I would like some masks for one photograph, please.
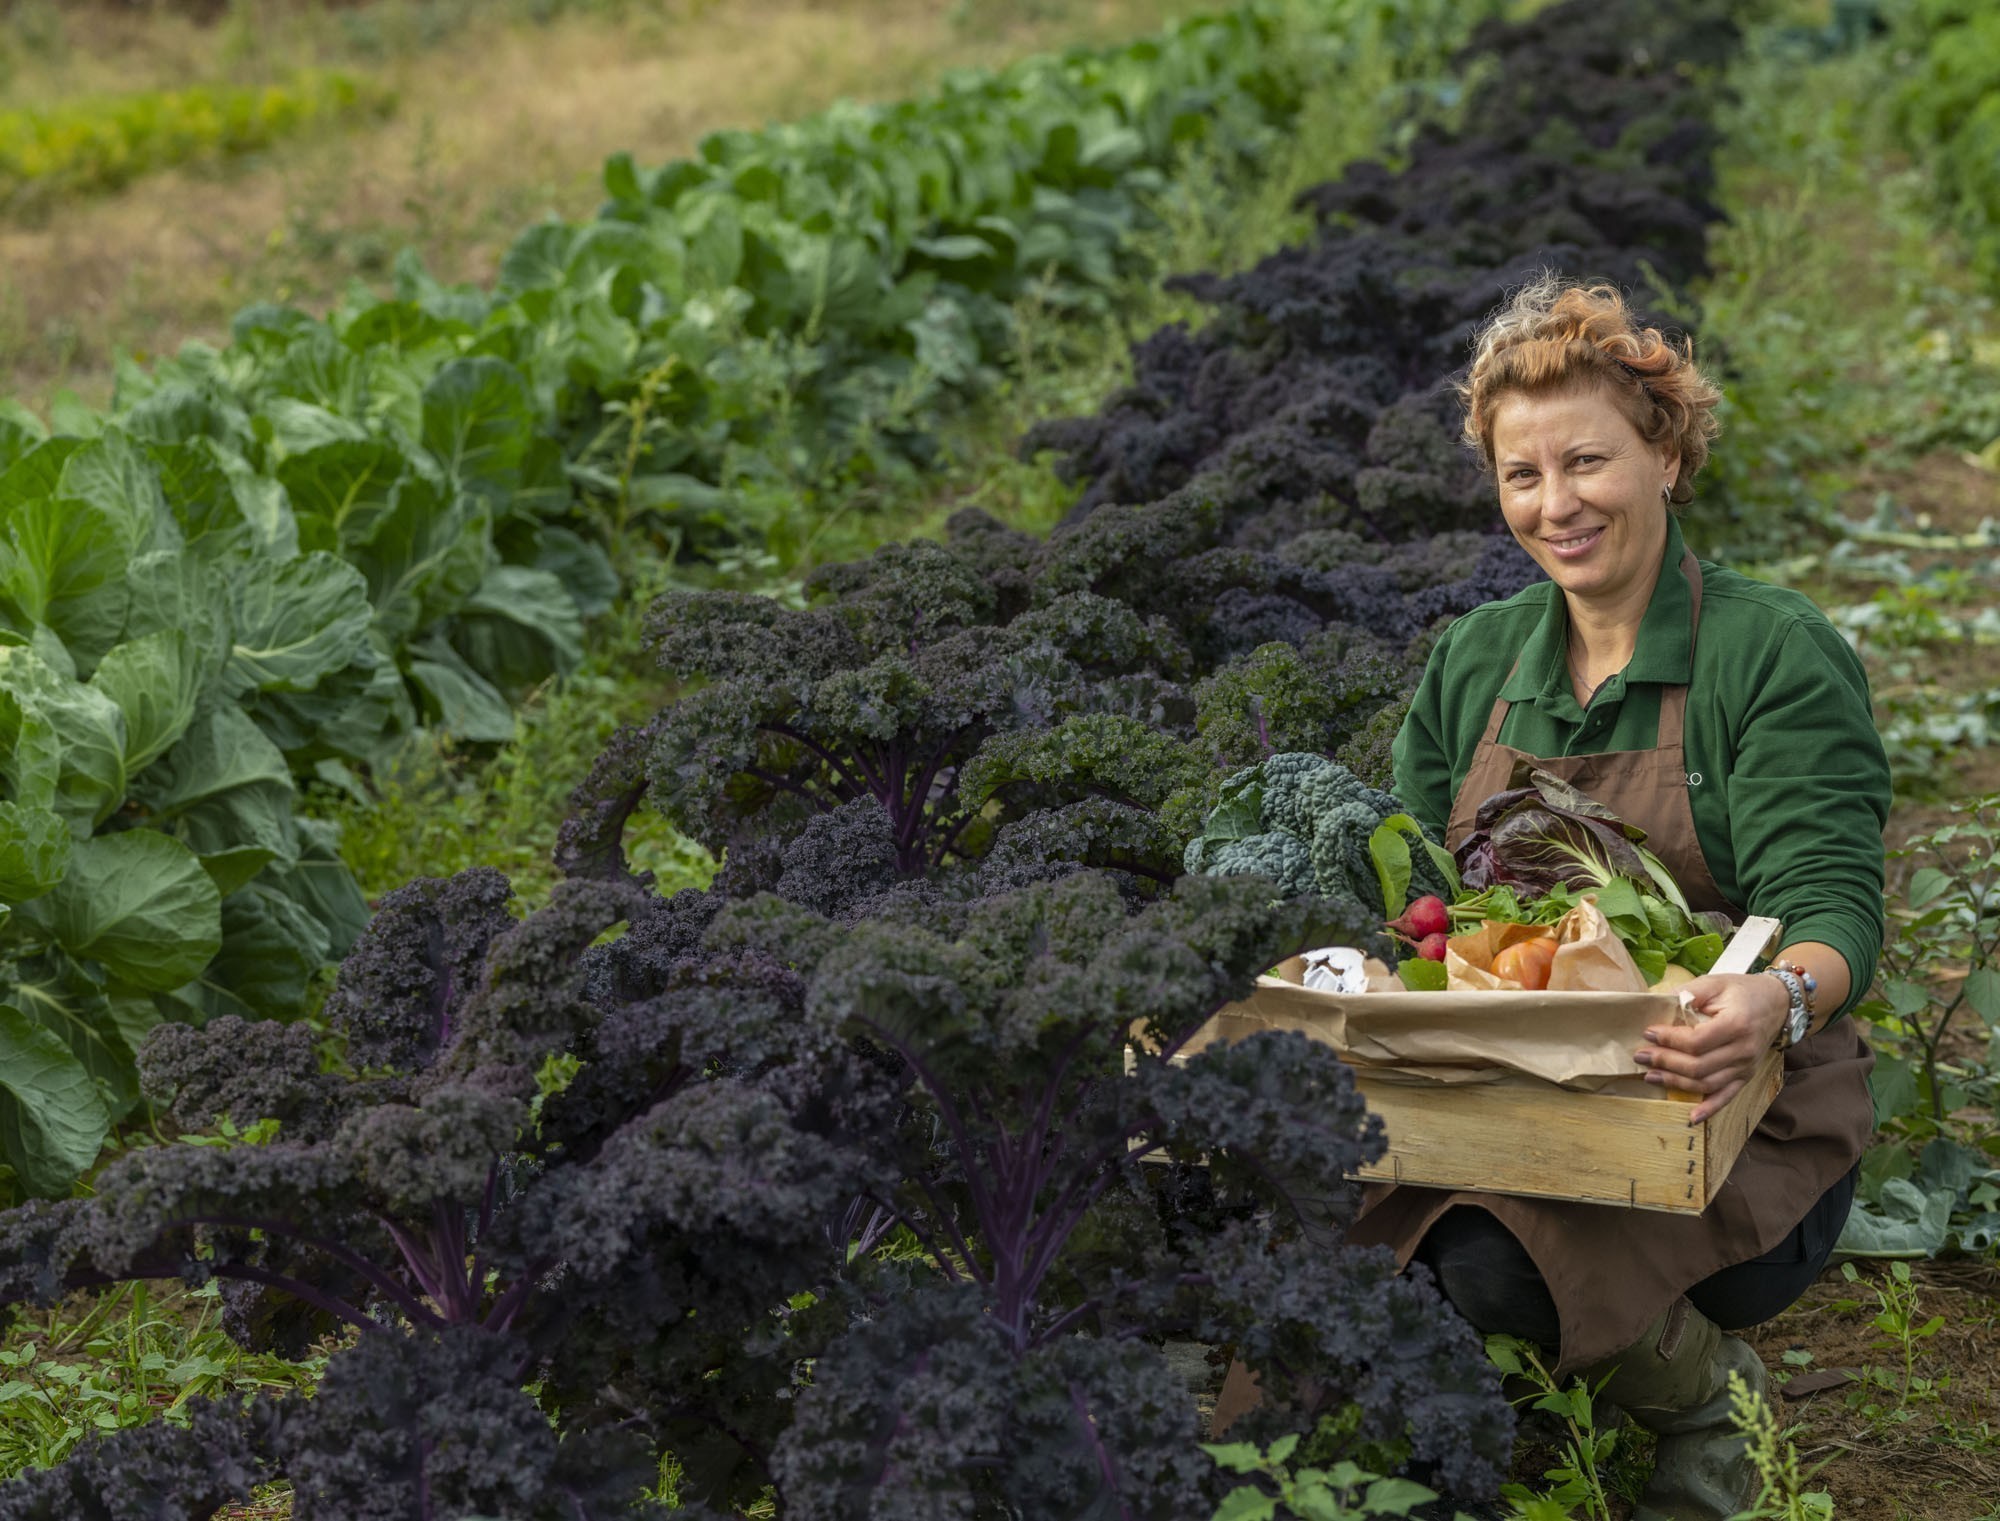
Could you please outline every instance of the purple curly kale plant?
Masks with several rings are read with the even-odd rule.
[[[1474,1335],[1378,1253],[1343,1251],[1339,1237],[1359,1198],[1347,1175],[1381,1150],[1380,1133],[1331,1050],[1297,1035],[1267,1035],[1175,1059],[1214,1011],[1244,993],[1256,971],[1322,935],[1365,941],[1374,927],[1358,909],[1329,902],[1274,902],[1265,882],[1190,877],[1137,913],[1109,877],[1085,872],[997,897],[910,909],[844,926],[766,896],[723,911],[712,933],[715,944],[773,949],[806,978],[805,1007],[894,1056],[907,1093],[889,1181],[866,1201],[917,1241],[934,1274],[915,1286],[893,1271],[849,1281],[855,1326],[822,1351],[773,1464],[786,1514],[831,1520],[900,1511],[973,1516],[1002,1501],[1030,1514],[1194,1515],[1215,1502],[1213,1468],[1197,1454],[1193,1405],[1156,1350],[1174,1336],[1243,1344],[1269,1376],[1275,1418],[1313,1422],[1361,1393],[1398,1395],[1367,1407],[1366,1436],[1403,1441],[1469,1491],[1495,1483],[1512,1428]],[[1247,1272],[1245,1262],[1270,1256],[1328,1292],[1325,1311],[1274,1343],[1257,1329],[1303,1313],[1283,1269]],[[1375,1326],[1395,1326],[1399,1341],[1376,1342]]]
[[[855,1141],[891,1118],[895,1089],[798,1003],[797,984],[752,957],[685,959],[638,983],[604,976],[591,942],[621,920],[707,919],[705,908],[596,882],[565,885],[548,908],[517,922],[498,874],[477,871],[395,892],[347,960],[327,1010],[358,1070],[322,1073],[309,1030],[221,1019],[201,1029],[163,1026],[141,1053],[145,1083],[176,1123],[195,1131],[223,1116],[278,1119],[278,1138],[260,1146],[160,1146],[132,1153],[103,1172],[93,1197],[0,1215],[0,1301],[51,1301],[69,1290],[141,1278],[223,1279],[238,1334],[292,1349],[330,1331],[345,1341],[311,1401],[257,1401],[230,1438],[251,1456],[211,1466],[232,1483],[267,1466],[293,1480],[300,1518],[481,1514],[552,1518],[624,1514],[657,1472],[657,1452],[668,1443],[720,1498],[755,1495],[783,1406],[765,1397],[753,1423],[720,1406],[743,1390],[708,1374],[742,1360],[785,1388],[795,1356],[757,1359],[773,1311],[841,1266],[829,1226],[877,1173]],[[165,1461],[137,1437],[55,1478],[0,1490],[0,1517],[37,1514],[35,1492],[117,1494],[136,1463]],[[536,1080],[556,1055],[581,1062],[575,1082],[551,1095]],[[190,1428],[182,1445],[223,1443],[215,1415]]]

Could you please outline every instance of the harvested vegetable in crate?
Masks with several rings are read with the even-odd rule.
[[[1586,898],[1591,899],[1623,942],[1648,985],[1659,984],[1673,964],[1696,976],[1706,973],[1721,953],[1730,922],[1725,914],[1694,912],[1662,860],[1644,845],[1645,834],[1575,788],[1541,770],[1533,770],[1524,784],[1490,796],[1476,811],[1473,830],[1453,853],[1461,887],[1448,911],[1455,928],[1489,922],[1554,925]]]

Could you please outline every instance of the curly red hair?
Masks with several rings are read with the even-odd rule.
[[[1670,498],[1677,506],[1692,500],[1692,479],[1706,462],[1720,423],[1714,413],[1722,393],[1694,364],[1692,341],[1682,336],[1678,346],[1653,327],[1642,327],[1621,294],[1609,284],[1581,285],[1549,273],[1513,295],[1479,330],[1471,369],[1455,388],[1464,409],[1464,437],[1490,473],[1494,466],[1492,439],[1494,412],[1500,400],[1510,394],[1547,395],[1582,388],[1601,388],[1610,396],[1648,444],[1676,451],[1680,461]]]

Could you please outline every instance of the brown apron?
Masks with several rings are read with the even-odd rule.
[[[1520,1240],[1549,1286],[1562,1326],[1559,1368],[1569,1371],[1629,1347],[1674,1299],[1708,1276],[1771,1251],[1858,1160],[1874,1128],[1868,1077],[1874,1059],[1853,1020],[1841,1018],[1786,1053],[1784,1084],[1714,1201],[1697,1217],[1605,1206],[1396,1185],[1371,1185],[1349,1241],[1392,1246],[1405,1265],[1435,1220],[1455,1204],[1487,1209]],[[1479,802],[1511,785],[1517,763],[1525,760],[1561,778],[1644,830],[1694,908],[1743,913],[1724,899],[1703,856],[1689,803],[1683,743],[1687,687],[1664,688],[1655,749],[1562,757],[1528,757],[1497,740],[1510,703],[1498,698],[1450,815],[1446,843],[1454,848],[1468,835]],[[1693,594],[1691,637],[1698,634],[1702,589],[1700,568],[1691,552],[1680,562]]]

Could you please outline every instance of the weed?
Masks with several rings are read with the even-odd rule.
[[[1871,1365],[1862,1370],[1861,1387],[1849,1395],[1849,1403],[1873,1424],[1886,1425],[1911,1420],[1910,1400],[1935,1400],[1941,1386],[1932,1380],[1919,1377],[1914,1373],[1917,1344],[1936,1335],[1946,1322],[1941,1314],[1922,1321],[1919,1317],[1918,1293],[1908,1261],[1892,1261],[1888,1280],[1872,1285],[1878,1307],[1870,1323],[1885,1335],[1872,1346],[1900,1354],[1901,1370]],[[1842,1264],[1842,1276],[1850,1283],[1858,1282],[1861,1276],[1852,1262]],[[1894,1396],[1894,1407],[1884,1405],[1871,1397],[1871,1390]]]
[[[1828,1492],[1805,1488],[1824,1464],[1803,1470],[1790,1432],[1780,1432],[1773,1407],[1733,1370],[1728,1377],[1732,1424],[1748,1438],[1748,1454],[1758,1473],[1759,1491],[1749,1508],[1738,1513],[1731,1521],[1832,1521],[1835,1506]]]
[[[1301,1439],[1293,1434],[1279,1438],[1265,1451],[1250,1443],[1202,1444],[1202,1448],[1223,1470],[1255,1480],[1232,1490],[1215,1513],[1214,1521],[1271,1521],[1275,1517],[1297,1517],[1304,1521],[1362,1521],[1368,1517],[1407,1516],[1414,1507],[1437,1499],[1435,1492],[1410,1480],[1373,1474],[1352,1462],[1339,1462],[1328,1468],[1305,1466],[1292,1471],[1288,1464]]]
[[[1795,549],[1801,529],[1824,523],[1862,467],[1908,460],[1932,449],[1978,450],[2000,433],[2000,357],[1993,303],[1968,273],[1957,241],[1940,233],[1930,213],[1929,178],[1903,155],[1886,112],[1899,67],[1888,46],[1871,45],[1805,70],[1788,49],[1765,36],[1732,71],[1734,105],[1724,110],[1719,192],[1731,215],[1711,236],[1712,276],[1692,304],[1667,313],[1699,325],[1721,358],[1726,394],[1721,414],[1727,446],[1718,450],[1694,515],[1707,533],[1736,551],[1767,556]]]
[[[1989,1029],[2000,1028],[2000,794],[1988,794],[1958,802],[1944,825],[1911,838],[1891,859],[1909,871],[1902,901],[1890,903],[1891,934],[1884,949],[1873,994],[1855,1011],[1872,1022],[1899,1052],[1878,1057],[1878,1094],[1899,1071],[1881,1063],[1905,1063],[1932,1128],[1942,1124],[1949,1108],[1939,1057],[1964,1014],[1976,1015]],[[1902,1053],[1914,1051],[1914,1065]]]
[[[475,865],[492,865],[506,873],[527,903],[540,903],[557,877],[551,858],[557,829],[567,810],[567,794],[619,725],[649,717],[662,700],[658,677],[628,653],[631,645],[605,641],[617,658],[599,654],[577,672],[542,688],[519,712],[517,739],[489,754],[462,754],[433,737],[412,743],[398,768],[359,794],[316,791],[314,809],[342,827],[342,854],[371,898],[419,876],[447,876]],[[635,870],[652,870],[662,893],[707,884],[716,866],[705,850],[674,831],[659,815],[647,811],[633,817],[625,839]]]
[[[1532,1518],[1540,1515],[1567,1516],[1579,1508],[1588,1521],[1610,1521],[1610,1504],[1600,1472],[1617,1450],[1620,1435],[1616,1421],[1603,1430],[1596,1425],[1595,1397],[1609,1380],[1609,1374],[1594,1390],[1579,1378],[1564,1389],[1549,1372],[1536,1345],[1510,1336],[1496,1335],[1486,1338],[1487,1356],[1502,1372],[1531,1385],[1523,1401],[1534,1395],[1531,1408],[1555,1416],[1562,1432],[1561,1460],[1543,1475],[1552,1487],[1539,1494],[1528,1486],[1516,1483],[1504,1486],[1501,1493]]]
[[[219,1285],[212,1281],[197,1289],[151,1288],[142,1283],[126,1284],[88,1301],[72,1301],[51,1310],[21,1314],[0,1344],[0,1479],[60,1461],[89,1431],[114,1429],[152,1419],[183,1422],[187,1400],[267,1389],[310,1390],[326,1360],[324,1347],[297,1363],[245,1351],[222,1331]]]

